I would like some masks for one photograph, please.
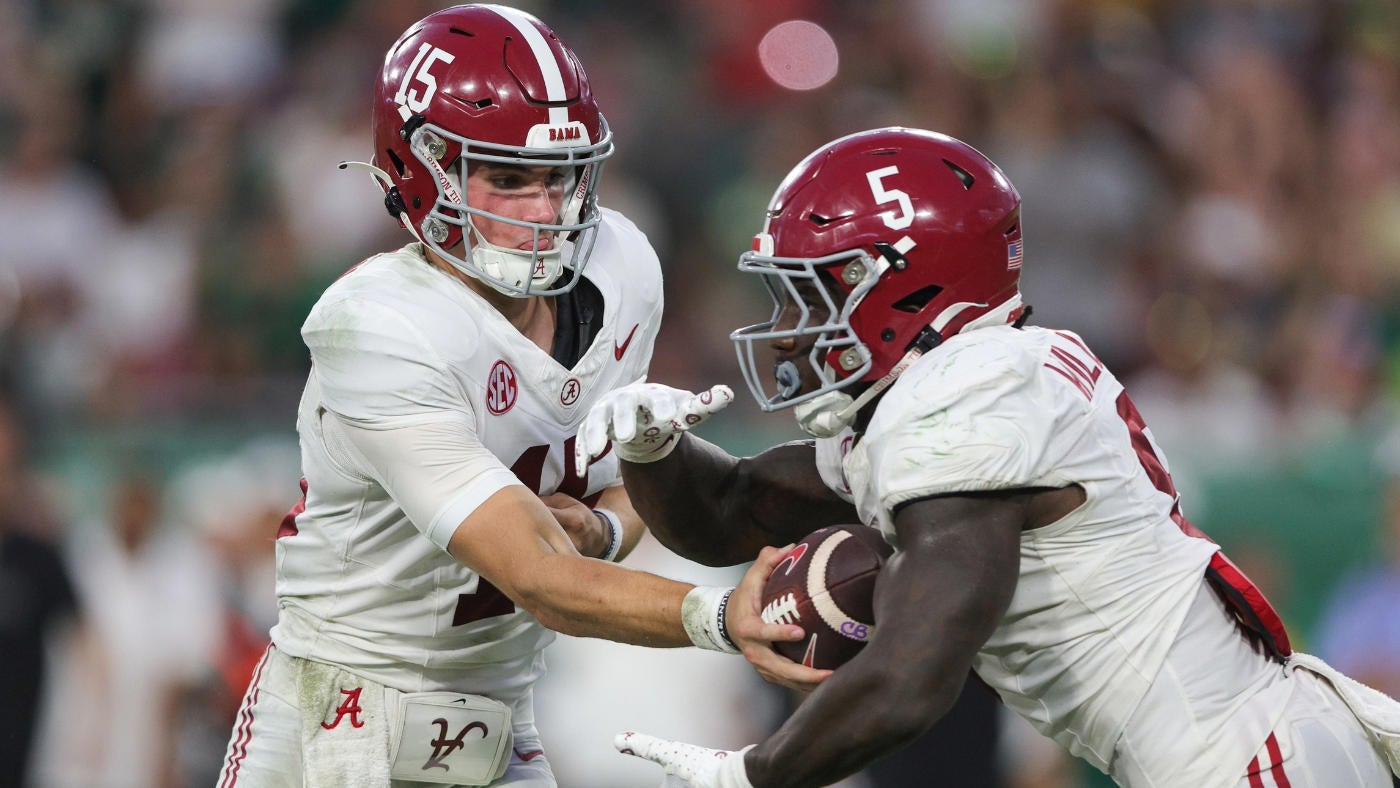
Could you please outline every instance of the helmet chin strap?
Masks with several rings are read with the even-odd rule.
[[[800,428],[809,435],[818,438],[831,438],[853,424],[861,410],[890,385],[920,357],[944,341],[934,326],[940,322],[936,320],[934,324],[924,330],[911,348],[888,372],[855,398],[839,390],[827,392],[794,406],[794,413]],[[963,327],[962,332],[993,325],[1005,325],[1021,306],[1021,298],[1018,292],[1001,305]]]
[[[456,262],[451,261],[456,268],[506,295],[518,298],[528,294],[534,285],[546,286],[556,278],[562,269],[562,247],[555,247],[549,250],[537,251],[530,255],[505,249],[486,240],[469,218],[467,224],[472,240],[470,254],[474,263],[488,277],[483,277]],[[546,274],[541,277],[528,276],[516,285],[506,273],[512,268],[520,266],[528,259],[531,272],[536,264],[543,264]],[[512,284],[518,289],[512,290],[497,282]]]
[[[927,351],[917,343],[884,375],[858,396],[854,398],[840,390],[825,393],[794,406],[794,413],[800,428],[809,435],[818,438],[832,438],[854,423],[860,411],[891,384],[916,360]]]

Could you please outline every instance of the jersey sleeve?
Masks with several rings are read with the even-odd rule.
[[[324,406],[343,418],[367,429],[388,428],[409,419],[434,420],[456,412],[472,417],[472,406],[423,331],[405,316],[387,305],[343,299],[317,305],[303,326],[301,334],[309,350]]]
[[[1060,485],[1051,451],[1057,430],[1072,429],[1072,420],[1086,409],[1062,393],[1067,387],[1050,387],[1031,359],[1008,353],[967,351],[960,357],[947,359],[906,380],[892,394],[900,394],[887,413],[879,414],[867,438],[872,480],[879,501],[888,511],[906,502],[941,494]]]
[[[302,332],[312,356],[322,406],[330,418],[322,417],[319,429],[328,451],[337,462],[380,484],[419,531],[444,550],[459,524],[496,491],[521,482],[479,439],[472,404],[414,325],[392,309],[372,304],[341,305],[343,309],[312,314]]]
[[[338,422],[325,431],[340,443],[338,454],[348,457],[384,488],[418,530],[444,551],[457,527],[489,497],[505,487],[522,484],[518,478],[484,447],[477,437],[474,427],[457,419],[427,422],[417,421],[386,429],[367,429],[349,422]]]

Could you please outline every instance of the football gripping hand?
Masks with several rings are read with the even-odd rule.
[[[733,392],[728,386],[718,385],[698,394],[653,383],[633,383],[608,393],[593,406],[580,425],[575,446],[576,473],[582,478],[593,459],[603,453],[610,440],[620,459],[636,463],[654,462],[670,454],[682,434],[733,402]]]
[[[653,761],[665,770],[661,788],[752,788],[744,764],[744,754],[755,745],[735,751],[716,750],[685,743],[665,740],[644,734],[629,731],[617,735],[613,743],[619,752]]]

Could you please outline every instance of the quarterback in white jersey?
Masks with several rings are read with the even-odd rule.
[[[1165,460],[1123,386],[1074,332],[1028,327],[1019,289],[1022,248],[1019,195],[995,164],[961,141],[920,129],[886,128],[843,137],[810,154],[782,182],[769,205],[765,227],[738,267],[762,277],[776,303],[771,320],[733,333],[748,386],[767,411],[793,405],[799,424],[817,440],[776,446],[752,458],[737,459],[677,427],[647,436],[616,417],[623,406],[646,412],[649,396],[630,387],[608,394],[580,429],[580,456],[666,438],[676,445],[661,459],[623,457],[623,475],[634,502],[661,541],[695,559],[724,564],[798,539],[819,526],[856,520],[879,530],[896,549],[875,586],[875,630],[867,647],[838,671],[812,671],[793,686],[815,690],[772,737],[735,754],[629,732],[618,737],[619,750],[658,762],[685,787],[814,786],[834,782],[914,739],[949,709],[971,671],[1036,729],[1129,788],[1384,788],[1400,764],[1400,704],[1339,674],[1314,657],[1293,653],[1280,618],[1255,586],[1184,515]],[[758,370],[763,347],[777,356],[770,384]]]
[[[554,631],[653,646],[698,646],[734,653],[749,644],[772,671],[799,678],[762,647],[767,640],[800,638],[800,628],[764,624],[754,602],[767,568],[759,561],[737,589],[700,587],[616,566],[644,529],[619,480],[619,448],[583,473],[574,473],[573,444],[582,417],[609,391],[645,379],[662,311],[661,271],[655,252],[632,222],[596,204],[598,178],[613,141],[576,58],[540,20],[505,6],[469,5],[436,12],[411,27],[388,52],[375,94],[375,163],[365,165],[384,186],[386,207],[418,240],[360,263],[326,290],[301,329],[313,363],[297,416],[305,496],[282,523],[276,545],[279,618],[234,724],[219,786],[387,786],[398,782],[549,787],[557,784],[533,719],[532,690]],[[696,421],[728,401],[659,404],[656,415]]]

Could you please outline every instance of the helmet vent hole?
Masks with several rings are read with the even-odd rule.
[[[812,223],[820,226],[824,226],[831,223],[833,221],[830,217],[825,217],[815,213],[809,213],[808,218]]]
[[[398,176],[401,178],[405,177],[406,168],[401,158],[391,149],[386,149],[386,154]]]
[[[470,37],[475,37],[475,34],[465,30],[455,27],[450,27],[449,30],[451,33],[465,36]]]
[[[970,173],[947,159],[943,159],[943,163],[951,169],[957,176],[964,186],[965,190],[970,190],[975,182],[974,176]]]
[[[941,293],[942,287],[935,285],[929,285],[907,295],[892,305],[892,309],[912,314],[916,314]]]

